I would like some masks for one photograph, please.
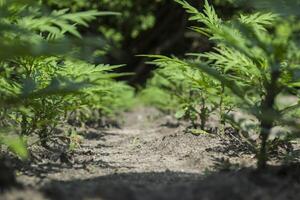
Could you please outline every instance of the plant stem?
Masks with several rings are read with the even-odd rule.
[[[205,130],[206,123],[207,119],[207,114],[206,103],[204,98],[201,98],[202,103],[201,107],[200,118],[201,123],[200,126],[201,130]]]
[[[258,161],[257,165],[258,169],[262,169],[266,168],[267,164],[268,156],[267,141],[269,137],[274,121],[274,116],[275,112],[274,107],[275,99],[278,94],[280,91],[279,87],[278,89],[278,84],[277,82],[280,76],[280,73],[279,68],[276,68],[272,70],[271,75],[271,81],[266,86],[266,95],[263,101],[262,102],[260,110],[261,110],[260,123],[261,127],[260,136],[261,144],[260,149],[258,153]]]
[[[268,154],[267,149],[267,142],[272,126],[273,125],[263,122],[261,124],[261,129],[260,136],[261,144],[260,149],[258,153],[258,161],[257,165],[258,169],[265,169],[267,165],[268,156],[266,155]]]
[[[224,111],[223,106],[224,96],[225,88],[224,84],[222,84],[221,95],[220,101],[219,104],[219,110],[220,124],[221,126],[220,131],[222,135],[224,135],[225,123],[225,121],[223,115]]]

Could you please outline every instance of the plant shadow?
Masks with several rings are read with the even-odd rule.
[[[291,165],[290,166],[272,167],[265,171],[259,171],[249,168],[242,169],[235,171],[225,171],[213,172],[206,176],[196,173],[174,172],[169,171],[161,172],[125,173],[116,174],[80,180],[64,181],[54,180],[45,185],[41,190],[48,199],[55,200],[79,200],[90,199],[113,200],[185,200],[239,200],[243,199],[248,200],[269,200],[290,199],[294,200],[299,199],[300,195],[300,165]]]
[[[30,151],[30,159],[26,161],[21,160],[12,155],[7,156],[7,159],[11,160],[12,166],[20,172],[28,176],[43,178],[50,174],[62,172],[64,170],[72,169],[77,170],[81,169],[86,170],[90,166],[104,169],[115,169],[114,162],[107,162],[101,159],[104,156],[108,156],[106,152],[100,151],[106,148],[111,148],[112,146],[105,144],[105,135],[115,135],[112,133],[107,133],[103,131],[93,131],[89,130],[85,132],[81,132],[85,140],[89,140],[102,141],[95,144],[95,145],[92,149],[90,145],[84,143],[77,147],[71,151],[68,150],[68,144],[63,142],[59,140],[50,144],[48,148],[40,147],[42,146],[37,145],[32,149]],[[131,168],[127,166],[123,167]]]

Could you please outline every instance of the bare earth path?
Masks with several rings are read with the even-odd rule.
[[[292,184],[289,175],[283,179],[266,174],[262,176],[252,175],[250,170],[214,173],[217,161],[229,157],[231,162],[246,163],[251,166],[254,162],[253,155],[244,153],[234,146],[229,147],[216,135],[204,135],[196,136],[184,133],[184,127],[176,125],[170,117],[162,115],[154,109],[141,109],[125,114],[124,123],[121,129],[113,128],[104,130],[92,129],[87,130],[80,148],[76,150],[70,162],[64,162],[60,152],[53,152],[44,159],[34,164],[30,164],[28,168],[20,171],[18,179],[25,187],[24,189],[12,191],[0,196],[0,199],[30,199],[87,200],[93,199],[106,200],[148,200],[152,199],[173,200],[190,200],[203,199],[207,200],[262,199],[300,199],[300,187],[298,181]]]

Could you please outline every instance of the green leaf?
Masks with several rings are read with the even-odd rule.
[[[183,118],[185,116],[186,112],[187,111],[183,109],[178,111],[177,111],[175,115],[176,118],[179,119]]]
[[[18,137],[6,136],[2,136],[0,140],[1,143],[7,146],[8,146],[8,148],[18,156],[23,159],[24,159],[28,158],[28,151],[26,147],[26,143],[24,139],[25,138]]]
[[[209,134],[209,133],[203,130],[199,129],[189,129],[189,131],[191,134],[196,136],[205,135]]]

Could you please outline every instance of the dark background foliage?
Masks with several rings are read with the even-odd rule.
[[[88,29],[81,30],[84,36],[99,35],[107,40],[107,47],[108,51],[104,59],[100,61],[111,64],[125,64],[128,66],[120,70],[135,73],[132,77],[127,78],[132,85],[143,84],[153,68],[145,63],[145,59],[136,55],[145,54],[152,54],[173,55],[180,56],[187,52],[204,51],[209,50],[212,45],[203,37],[190,31],[187,27],[193,26],[193,22],[188,22],[188,16],[182,8],[172,0],[140,0],[136,1],[130,0],[116,0],[110,1],[104,0],[92,1],[74,0],[66,1],[48,0],[44,2],[54,8],[69,8],[73,11],[87,10],[91,9],[106,10],[120,13],[120,15],[115,17],[101,17],[94,21]],[[237,4],[232,0],[223,1],[215,0],[211,2],[223,18],[229,18],[233,15],[242,10],[248,9]],[[194,0],[188,0],[190,4],[200,9],[203,5],[204,1]],[[96,59],[95,62],[101,62]]]

